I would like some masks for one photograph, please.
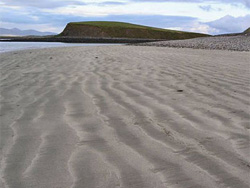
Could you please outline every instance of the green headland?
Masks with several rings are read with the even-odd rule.
[[[200,37],[205,37],[210,35],[198,33],[178,31],[174,30],[164,29],[139,25],[128,23],[120,22],[98,21],[94,21],[92,22],[74,22],[68,23],[63,32],[59,34],[59,36],[78,37],[87,37],[110,38],[126,38],[149,39],[156,39],[171,40],[186,39]]]

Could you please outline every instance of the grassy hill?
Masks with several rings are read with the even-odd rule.
[[[163,29],[145,26],[127,23],[119,22],[107,22],[101,21],[99,22],[72,22],[68,24],[63,31],[59,36],[78,37],[90,37],[113,38],[127,38],[150,39],[165,39],[167,40],[184,39],[209,36],[205,34],[177,31],[173,30]]]
[[[250,33],[250,26],[248,29],[243,32],[245,33]]]

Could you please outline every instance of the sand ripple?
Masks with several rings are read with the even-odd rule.
[[[202,50],[123,46],[104,47],[77,47],[23,51],[0,54],[1,83],[0,172],[0,187],[17,188],[48,188],[52,187],[69,188],[95,188],[99,187],[106,188],[120,187],[129,188],[192,188],[196,187],[213,188],[249,188],[250,171],[250,138],[249,134],[250,126],[249,107],[250,103],[249,70],[249,52],[210,51]]]

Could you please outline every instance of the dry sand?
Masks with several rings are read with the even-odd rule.
[[[131,188],[245,188],[249,187],[250,167],[249,131],[250,127],[249,106],[250,100],[250,75],[249,52],[237,52],[163,48],[159,47],[108,46],[104,47],[77,47],[23,51],[1,54],[0,60],[1,76],[1,85],[0,170],[1,175],[0,188],[112,188],[116,187]]]

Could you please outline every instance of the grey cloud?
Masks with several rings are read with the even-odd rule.
[[[209,12],[209,11],[213,10],[212,6],[210,5],[206,5],[208,6],[200,6],[198,7],[205,11]]]
[[[98,5],[122,5],[127,4],[123,2],[109,1],[104,1],[106,2],[98,3]]]
[[[245,7],[250,8],[250,0],[236,0],[238,1],[232,0],[129,0],[132,2],[179,2],[196,3],[207,3],[205,2],[209,3],[213,2],[218,3],[218,2],[230,4],[243,4]]]
[[[3,0],[1,1],[7,5],[13,5],[23,7],[29,7],[44,8],[48,8],[50,9],[59,7],[63,7],[73,5],[88,5],[92,4],[100,6],[117,5],[122,5],[127,3],[118,2],[114,1],[107,1],[109,0],[100,3],[94,2],[86,2],[83,0],[44,0],[40,1],[34,0]]]
[[[213,11],[219,11],[223,10],[219,8],[214,8],[210,5],[205,5],[203,6],[199,6],[199,8],[203,10],[208,12]]]
[[[247,15],[242,17],[233,17],[228,15],[217,20],[210,22],[205,23],[210,27],[215,29],[219,32],[217,33],[236,33],[243,32],[245,29],[250,27],[250,14]]]
[[[23,6],[42,8],[51,8],[67,6],[72,5],[80,5],[93,4],[97,4],[95,3],[90,3],[89,1],[87,2],[83,0],[44,0],[40,1],[36,0],[3,0],[1,1],[7,5],[15,5],[25,7]],[[127,2],[155,2],[153,3],[160,2],[177,2],[196,3],[205,3],[205,2],[209,3],[213,2],[217,3],[220,2],[230,4],[241,4],[248,8],[250,8],[250,0],[237,0],[239,1],[231,0],[127,0]],[[116,2],[115,0],[111,0],[111,1],[108,0],[105,2],[100,3],[103,5],[126,4],[124,3]]]
[[[28,7],[45,8],[51,8],[62,7],[70,5],[85,5],[87,4],[82,1],[78,0],[44,0],[40,1],[36,0],[3,0],[1,1],[7,5],[12,5],[24,7]]]

